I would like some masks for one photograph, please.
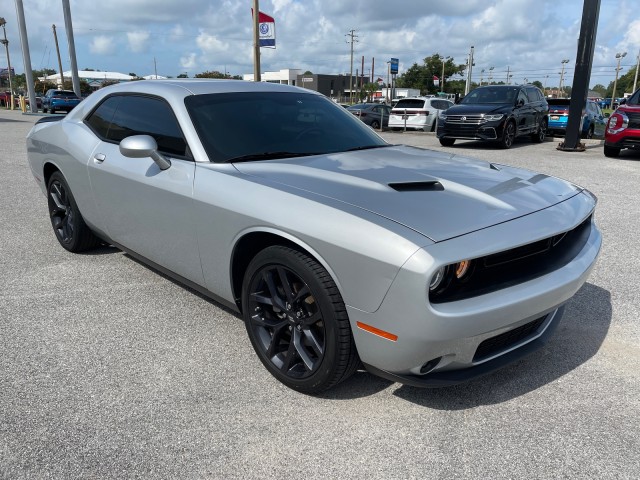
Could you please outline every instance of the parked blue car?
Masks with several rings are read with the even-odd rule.
[[[597,102],[588,99],[583,112],[581,134],[581,138],[603,138],[606,126],[606,120],[600,106]],[[566,133],[569,111],[570,99],[547,99],[549,106],[549,117],[547,133],[550,135],[565,135]]]
[[[65,90],[49,89],[42,99],[42,107],[43,113],[47,113],[49,111],[54,114],[57,111],[66,111],[67,113],[80,103],[81,99],[71,90]]]

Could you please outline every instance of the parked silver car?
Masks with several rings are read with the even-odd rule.
[[[293,389],[314,394],[338,384],[360,367],[387,378],[418,386],[443,386],[483,375],[539,347],[558,324],[564,305],[585,282],[598,256],[602,238],[594,222],[595,197],[584,189],[560,179],[512,167],[400,145],[390,145],[350,113],[316,92],[283,85],[235,81],[153,80],[110,86],[95,93],[64,117],[45,117],[33,127],[26,140],[30,168],[47,199],[52,228],[62,247],[74,253],[109,243],[242,314],[250,340],[260,360],[275,377]]]

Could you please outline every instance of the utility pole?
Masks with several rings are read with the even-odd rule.
[[[632,92],[635,92],[638,78],[638,71],[640,68],[640,51],[637,57],[637,61],[635,75],[633,87]],[[6,39],[6,34],[5,37]]]
[[[375,79],[374,78],[374,73],[375,59],[376,58],[372,57],[372,61],[371,76],[371,83],[374,83]]]
[[[561,61],[562,65],[562,70],[560,75],[559,95],[562,95],[562,98],[564,98],[564,92],[562,91],[564,76],[565,66],[569,61],[569,59],[564,59]]]
[[[510,76],[511,78],[510,71],[510,66],[508,66],[507,73],[507,82],[506,82],[508,86],[510,83]]]
[[[67,36],[72,80],[73,89],[76,95],[82,99],[76,57],[73,28],[72,23],[69,0],[62,0],[63,10],[65,23],[65,27]]]
[[[355,35],[355,30],[351,29],[349,33],[344,36],[351,37],[348,41],[350,44],[350,84],[349,82],[350,100],[349,102],[351,106],[353,103],[353,64],[354,42],[358,42],[356,33]]]
[[[625,52],[621,53],[617,53],[615,57],[617,60],[616,74],[614,84],[612,95],[611,104],[610,106],[613,110],[616,99],[616,93],[618,77],[619,72],[621,69],[620,65],[621,59],[625,57],[627,53],[628,52]]]
[[[261,82],[260,65],[260,55],[259,32],[259,0],[253,0],[253,28],[254,50],[254,82]]]
[[[474,60],[474,46],[471,46],[469,55],[468,56],[468,61],[467,80],[465,88],[465,94],[466,96],[469,92],[471,87],[472,71]]]
[[[18,19],[23,58],[23,63],[24,67],[29,99],[29,102],[31,113],[37,113],[37,108],[32,68],[28,40],[24,10],[22,0],[15,0],[16,6],[16,11]]]
[[[56,30],[56,25],[54,24],[53,23],[52,27],[57,55],[59,67],[60,79],[61,84],[61,88],[64,89],[64,82],[63,69],[62,65],[60,52],[57,35]]]

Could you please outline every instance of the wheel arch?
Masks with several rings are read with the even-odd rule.
[[[45,162],[43,166],[43,179],[45,187],[46,188],[49,182],[49,180],[52,174],[56,172],[60,172],[62,173],[59,167],[53,163],[49,161],[45,161]]]
[[[311,257],[323,266],[329,274],[343,297],[343,291],[334,271],[316,250],[301,240],[285,232],[278,231],[274,229],[260,229],[243,232],[237,237],[232,250],[230,264],[230,274],[232,294],[238,309],[242,312],[241,296],[244,277],[250,262],[258,253],[266,248],[278,245],[285,246],[299,251]]]

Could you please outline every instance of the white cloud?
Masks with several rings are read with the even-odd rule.
[[[196,55],[195,53],[188,53],[190,54],[183,55],[180,59],[180,64],[182,68],[189,70],[196,68],[197,64]]]
[[[150,36],[149,32],[145,31],[137,31],[135,32],[128,32],[127,35],[130,50],[135,53],[142,53],[148,51],[148,43]]]
[[[102,35],[94,37],[89,47],[91,53],[101,55],[109,55],[114,53],[115,49],[115,43],[112,37]]]
[[[199,48],[206,54],[225,52],[229,49],[229,44],[221,41],[215,36],[207,33],[201,32],[196,39],[196,43]]]

